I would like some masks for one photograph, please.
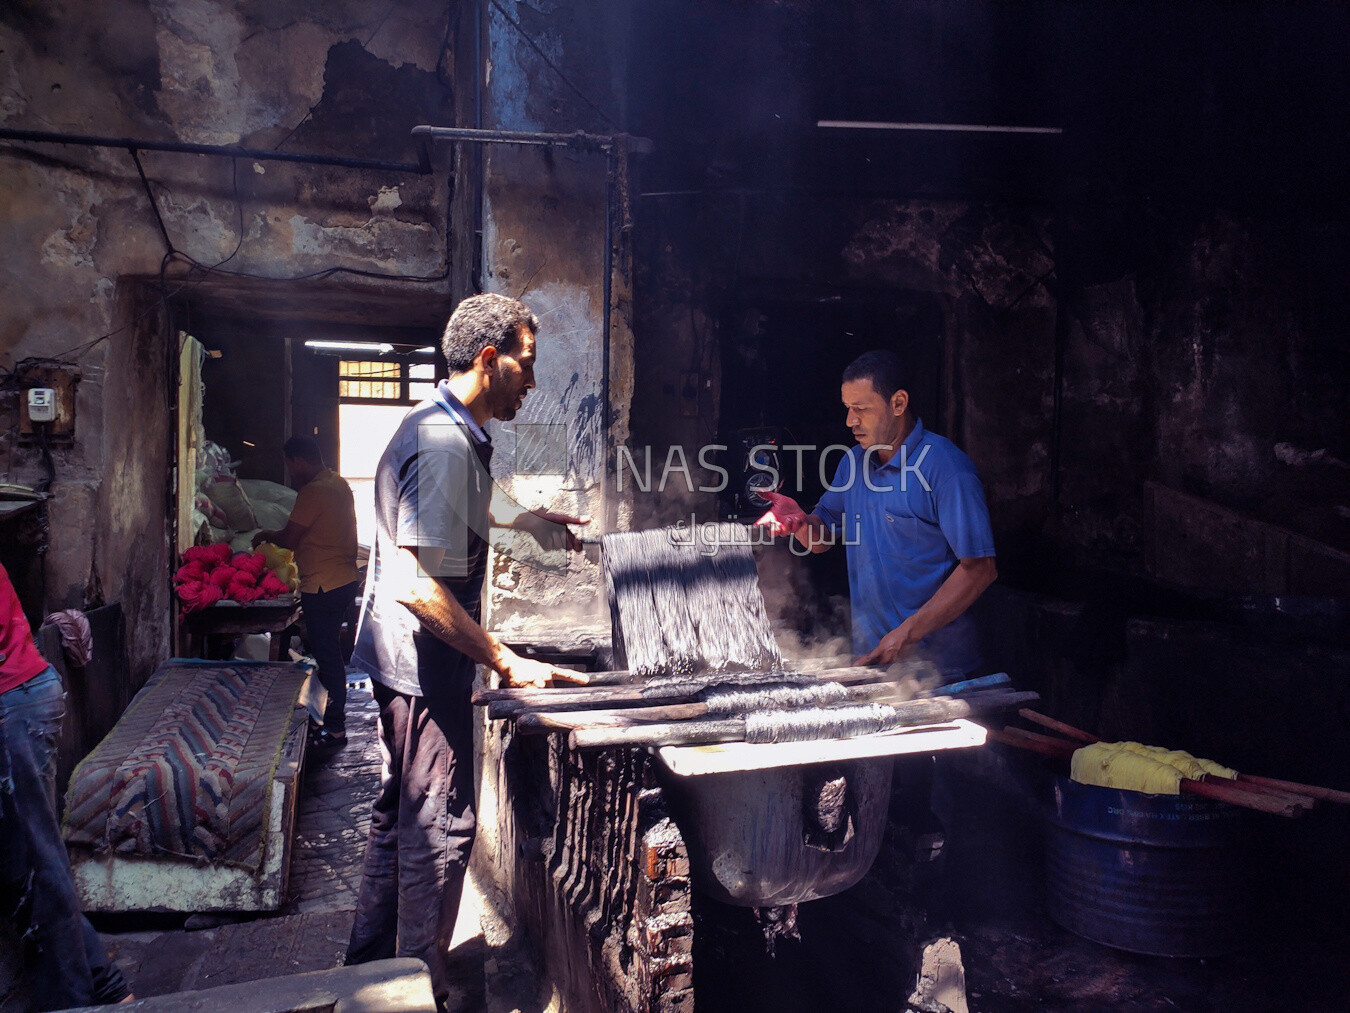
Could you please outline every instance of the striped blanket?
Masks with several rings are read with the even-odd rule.
[[[117,854],[178,857],[237,866],[255,871],[261,866],[274,775],[305,672],[295,665],[264,662],[170,660],[161,665],[102,743],[76,768],[70,780],[64,829],[67,842]]]

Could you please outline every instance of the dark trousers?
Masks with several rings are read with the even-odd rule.
[[[124,981],[108,956],[96,931],[82,914],[55,809],[55,748],[65,710],[63,687],[55,670],[51,668],[0,696],[0,908],[22,932],[35,1009],[46,1010],[118,1001],[127,994]]]
[[[373,692],[379,707],[379,738],[383,763],[380,790],[374,802],[360,893],[346,963],[354,964],[397,956],[417,957],[427,963],[438,1000],[446,997],[446,962],[476,828],[473,793],[472,680],[461,673],[440,673],[441,678],[423,680],[434,687],[423,696],[409,696],[373,682]]]
[[[324,728],[336,735],[345,731],[346,673],[340,642],[341,625],[361,586],[357,581],[339,588],[313,593],[301,593],[301,601],[305,623],[307,644],[318,665],[318,677],[327,692],[327,702],[324,715]]]

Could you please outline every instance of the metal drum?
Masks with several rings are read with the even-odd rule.
[[[1058,775],[1055,779],[1047,836],[1047,882],[1050,917],[1079,936],[1123,950],[1159,956],[1198,957],[1219,955],[1235,948],[1245,936],[1245,893],[1239,881],[1238,843],[1243,813],[1236,807],[1191,796],[1156,795],[1085,785]]]
[[[815,765],[796,766],[667,778],[664,787],[675,808],[677,821],[689,851],[693,885],[703,894],[732,905],[764,907],[793,904],[829,896],[852,887],[868,872],[878,852],[887,821],[894,757],[854,760],[832,764],[846,777],[852,828],[846,840],[831,844],[810,840],[809,809]]]

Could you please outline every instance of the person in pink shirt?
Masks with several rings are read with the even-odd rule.
[[[0,565],[0,906],[11,914],[25,946],[25,964],[34,1010],[50,1010],[130,1000],[124,979],[81,910],[57,816],[55,795],[56,745],[65,711],[65,694],[58,672],[37,652],[30,627],[6,570]]]

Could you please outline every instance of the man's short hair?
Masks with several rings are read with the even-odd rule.
[[[442,350],[450,372],[459,373],[470,369],[476,356],[488,345],[493,345],[503,354],[512,354],[516,349],[520,327],[523,323],[533,335],[538,333],[539,322],[534,313],[520,301],[502,295],[489,293],[468,297],[457,306],[449,320],[442,338]]]
[[[324,462],[318,443],[313,437],[300,435],[292,437],[285,442],[283,446],[284,457],[289,460],[300,459],[312,464],[322,466]]]
[[[850,382],[870,380],[877,393],[884,399],[889,400],[897,390],[908,389],[905,382],[903,367],[898,356],[889,350],[874,350],[865,353],[857,358],[846,367],[842,376],[842,382]]]

